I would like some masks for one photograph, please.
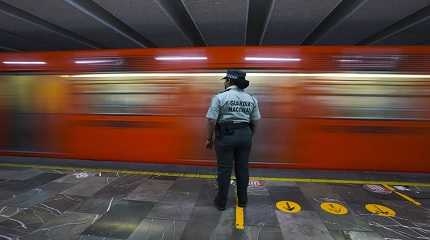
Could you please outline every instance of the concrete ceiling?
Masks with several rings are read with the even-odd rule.
[[[341,44],[364,45],[397,45],[430,44],[430,0],[0,0],[0,51],[70,50],[81,49],[99,49],[122,48],[207,46],[242,45],[334,45]]]

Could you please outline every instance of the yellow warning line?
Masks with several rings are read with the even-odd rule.
[[[133,170],[116,169],[79,167],[57,166],[40,165],[32,164],[8,163],[0,163],[0,167],[15,167],[30,168],[46,170],[84,171],[95,172],[104,172],[113,173],[130,174],[139,175],[160,176],[185,177],[191,178],[210,179],[216,179],[216,175],[210,174],[199,174],[185,173],[163,172],[155,171]],[[251,180],[273,181],[280,182],[291,182],[314,183],[343,184],[357,184],[361,185],[366,184],[395,185],[403,185],[423,187],[430,187],[430,182],[413,182],[391,181],[369,180],[359,180],[337,179],[313,178],[294,178],[272,177],[251,177]]]
[[[411,197],[410,197],[405,194],[401,193],[397,191],[392,187],[386,184],[383,184],[384,187],[392,191],[401,197],[410,202],[418,206],[421,206],[421,203],[417,201]]]
[[[369,184],[375,184],[404,185],[413,186],[426,187],[430,187],[430,183],[422,182],[410,182],[394,181],[372,180],[360,180],[340,179],[336,179],[314,178],[285,178],[265,177],[252,177],[253,180],[275,181],[282,182],[293,182],[314,183],[318,183],[341,184],[356,184],[360,185]]]
[[[244,228],[244,209],[242,207],[236,206],[236,215],[235,213],[236,217],[236,229],[243,230]]]

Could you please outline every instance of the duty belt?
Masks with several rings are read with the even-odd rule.
[[[250,124],[246,122],[235,123],[231,122],[224,122],[220,123],[217,123],[215,131],[216,135],[216,137],[220,139],[224,136],[233,135],[234,131],[237,129],[246,128],[250,126]]]
[[[234,130],[235,129],[245,128],[250,126],[251,125],[247,122],[241,122],[237,123],[229,122],[221,122],[223,123],[218,123],[218,125],[222,128],[226,128]]]

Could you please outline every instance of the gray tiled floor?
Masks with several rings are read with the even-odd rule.
[[[4,239],[119,240],[142,240],[231,239],[267,240],[286,239],[360,240],[364,239],[377,240],[395,239],[399,240],[418,239],[430,239],[430,188],[408,186],[412,190],[404,192],[424,205],[418,207],[400,198],[396,194],[382,195],[369,192],[360,185],[352,184],[330,184],[263,181],[261,186],[249,186],[249,203],[245,211],[245,230],[235,230],[234,182],[230,194],[230,199],[226,211],[220,212],[211,205],[216,189],[215,180],[191,178],[160,176],[127,175],[120,172],[109,173],[91,172],[81,175],[79,171],[61,171],[55,170],[45,171],[27,168],[0,168],[0,239]],[[370,214],[363,206],[368,203],[382,204],[395,210],[398,216],[390,218]],[[332,215],[321,210],[320,204],[325,201],[334,201],[345,205],[349,212],[345,215]],[[302,211],[296,214],[285,213],[276,209],[276,202],[283,200],[295,201],[301,205]],[[384,175],[365,173],[367,179],[384,179]],[[306,177],[318,176],[317,172],[306,171]],[[335,179],[336,172],[324,173]],[[273,170],[269,171],[275,175],[286,176]],[[430,179],[421,173],[419,180]],[[175,168],[170,165],[167,169],[170,173]],[[294,177],[300,177],[300,172],[294,172]],[[339,173],[339,178],[346,176],[346,173]],[[398,178],[408,180],[405,176]]]

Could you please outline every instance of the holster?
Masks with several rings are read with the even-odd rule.
[[[218,139],[222,139],[225,136],[233,135],[235,130],[238,129],[248,127],[251,125],[248,123],[238,123],[228,122],[224,122],[222,123],[217,123],[215,127],[215,135]]]

